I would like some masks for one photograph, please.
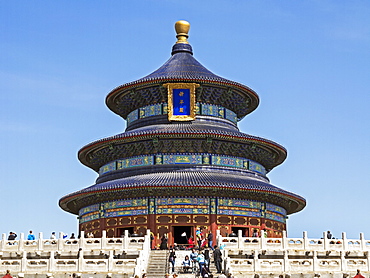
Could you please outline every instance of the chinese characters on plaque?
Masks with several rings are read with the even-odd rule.
[[[171,121],[189,121],[195,119],[195,89],[200,85],[193,83],[168,83],[163,85],[163,86],[167,87],[168,91],[168,119]]]

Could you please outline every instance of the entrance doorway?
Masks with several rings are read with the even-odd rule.
[[[129,236],[133,234],[134,232],[134,227],[126,227],[124,228],[118,228],[117,231],[118,235],[116,236],[120,237],[124,237],[125,231],[125,230],[129,230],[128,231]]]
[[[192,232],[193,226],[173,226],[173,235],[174,243],[176,243],[179,247],[181,249],[186,248],[186,245],[188,242],[189,237],[192,236]]]
[[[232,232],[236,234],[237,236],[238,234],[238,230],[242,230],[242,236],[245,237],[247,236],[248,238],[249,234],[249,230],[248,228],[240,227],[232,227]]]

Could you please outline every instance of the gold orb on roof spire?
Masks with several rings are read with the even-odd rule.
[[[190,27],[190,23],[184,20],[180,20],[175,23],[175,28],[177,35],[176,34],[177,39],[178,39],[176,43],[183,43],[188,44],[187,38],[189,37],[188,34]]]

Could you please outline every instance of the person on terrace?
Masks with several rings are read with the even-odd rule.
[[[15,240],[17,236],[18,235],[13,232],[10,232],[8,238],[8,240]]]
[[[214,249],[215,249],[213,253],[213,257],[217,272],[217,273],[221,273],[222,271],[222,265],[221,267],[222,259],[222,254],[218,246],[216,245],[215,244]]]
[[[12,278],[12,277],[9,270],[7,270],[6,273],[2,278]]]
[[[214,250],[213,245],[213,235],[211,231],[212,230],[210,230],[207,237],[208,245],[208,247],[212,249],[213,250]]]
[[[200,252],[197,258],[197,259],[199,266],[200,273],[202,276],[203,278],[206,271],[206,261],[203,253],[201,252]]]
[[[161,238],[160,250],[167,250],[167,244],[168,240],[165,234],[163,234],[163,236]]]
[[[203,236],[202,229],[198,227],[196,230],[196,236],[198,247],[199,249],[201,246]]]
[[[189,236],[191,237],[188,239],[188,249],[192,249],[195,247],[194,243],[195,245],[194,241],[193,236]]]
[[[183,268],[183,272],[185,272],[185,273],[189,271],[191,268],[191,263],[190,259],[188,255],[186,255],[182,263]]]
[[[352,278],[365,278],[362,274],[361,276],[360,269],[357,269],[357,274]]]
[[[197,261],[198,254],[196,250],[195,250],[193,247],[192,252],[190,255],[190,259],[193,263]]]
[[[175,251],[171,245],[170,250],[169,257],[169,261],[172,265],[172,273],[176,272],[175,271],[175,262],[176,256]]]
[[[258,231],[259,230],[255,229],[253,231],[252,237],[259,237]]]
[[[35,236],[32,231],[33,230],[29,231],[29,233],[27,237],[27,240],[35,240]]]
[[[327,231],[327,237],[328,239],[332,239],[333,237],[330,231]]]

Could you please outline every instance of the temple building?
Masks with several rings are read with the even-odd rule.
[[[207,69],[194,58],[192,48],[188,41],[189,22],[180,21],[175,24],[177,41],[172,48],[171,57],[161,67],[145,77],[122,85],[112,90],[106,97],[106,106],[127,121],[125,132],[93,142],[83,147],[77,154],[80,162],[98,173],[95,184],[61,198],[59,204],[62,209],[78,216],[80,231],[91,232],[99,238],[106,229],[108,237],[121,237],[126,229],[130,233],[145,233],[148,228],[159,238],[164,234],[168,235],[169,243],[186,243],[186,237],[195,236],[196,228],[202,228],[204,233],[212,231],[215,236],[217,229],[224,236],[242,229],[243,236],[252,236],[253,232],[265,230],[268,237],[281,237],[286,227],[287,216],[303,209],[306,204],[305,198],[272,185],[267,176],[272,169],[284,162],[288,153],[284,147],[270,140],[240,132],[237,123],[259,106],[258,94],[245,85],[217,76]]]

